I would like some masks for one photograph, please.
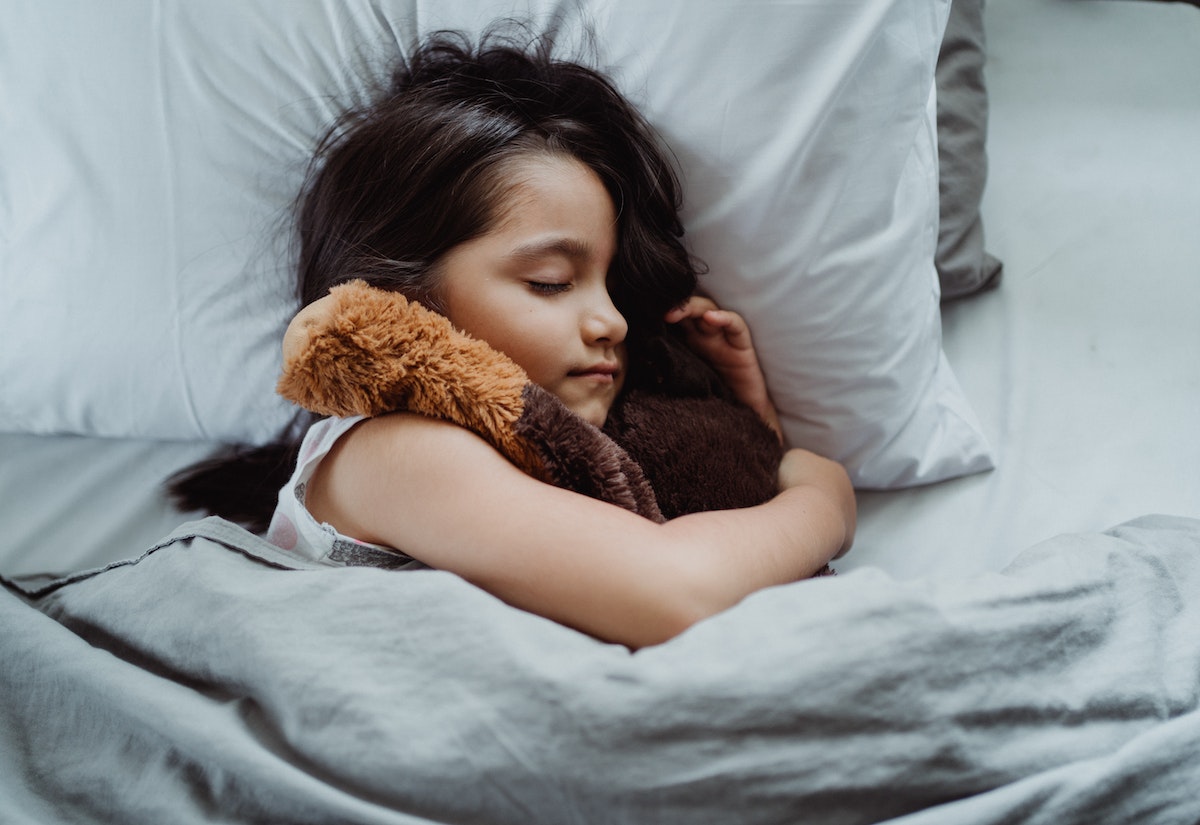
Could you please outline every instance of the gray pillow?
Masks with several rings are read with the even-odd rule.
[[[979,209],[987,174],[986,137],[987,133],[988,101],[984,77],[986,50],[983,19],[984,0],[953,0],[936,68],[940,187],[940,228],[935,260],[944,300],[964,297],[996,286],[1001,278],[1002,263],[984,250],[984,231]]]

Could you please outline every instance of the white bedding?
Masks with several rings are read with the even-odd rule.
[[[189,526],[153,553],[28,599],[0,586],[0,800],[0,821],[254,821],[291,815],[296,821],[457,821],[485,810],[497,821],[794,821],[798,810],[823,821],[921,823],[1194,822],[1197,782],[1197,521],[1148,517],[1102,536],[1096,532],[1152,512],[1200,519],[1200,209],[1200,11],[1180,3],[995,0],[988,6],[991,176],[982,208],[990,249],[1006,266],[1000,289],[944,306],[942,345],[997,457],[996,470],[926,487],[860,494],[857,547],[836,565],[841,575],[761,592],[669,644],[632,654],[505,605],[447,573],[397,574],[364,569],[308,571],[257,539],[215,520]],[[0,576],[71,573],[138,556],[195,514],[176,513],[163,496],[162,479],[215,449],[215,443],[0,433]]]
[[[1062,532],[1098,530],[1146,512],[1200,515],[1200,232],[1200,151],[1200,13],[1184,5],[1136,2],[1045,3],[1034,0],[1007,0],[987,6],[991,173],[982,209],[990,250],[1005,263],[1004,283],[998,290],[943,308],[943,346],[997,453],[996,471],[923,489],[862,495],[858,546],[842,567],[878,565],[907,577],[924,571],[954,576],[982,568],[997,569],[1024,547]],[[954,548],[980,548],[982,554],[965,559]]]
[[[0,587],[0,819],[14,823],[363,823],[750,823],[1044,825],[1181,825],[1196,822],[1200,717],[1196,687],[1200,661],[1200,520],[1144,518],[1106,534],[1068,535],[1030,549],[1010,571],[969,582],[897,582],[875,569],[768,589],[663,645],[633,653],[508,606],[450,573],[312,565],[218,519],[193,523],[140,559],[44,588],[29,599]]]
[[[1023,548],[1061,532],[1097,530],[1149,512],[1200,516],[1200,235],[1194,229],[1200,213],[1200,81],[1200,14],[1178,3],[1004,1],[987,6],[991,174],[983,206],[989,249],[1005,263],[1004,283],[995,291],[945,306],[942,344],[998,455],[997,470],[924,488],[861,494],[858,545],[839,568],[878,566],[900,577],[961,575],[1000,568]],[[191,515],[175,513],[161,495],[160,481],[173,470],[203,456],[214,444],[0,434],[0,510],[7,541],[0,546],[0,573],[62,572],[102,564],[131,545],[149,544]]]

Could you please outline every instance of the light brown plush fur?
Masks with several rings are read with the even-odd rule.
[[[523,391],[529,379],[520,366],[485,343],[455,329],[445,317],[399,295],[370,287],[360,280],[332,288],[333,304],[329,313],[307,327],[307,341],[285,365],[276,391],[295,404],[322,415],[377,415],[396,410],[405,410],[447,420],[488,436],[493,445],[524,471],[542,479],[546,474],[542,460],[530,444],[512,429],[524,411]]]

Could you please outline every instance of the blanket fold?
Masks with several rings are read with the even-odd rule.
[[[193,523],[137,559],[21,596],[11,584],[0,590],[0,820],[16,823],[298,823],[549,822],[830,823],[987,823],[1175,825],[1195,820],[1200,762],[1200,520],[1149,516],[1102,534],[1065,535],[1030,549],[1009,572],[956,581],[897,581],[874,569],[764,590],[663,645],[632,653],[509,606],[452,574],[431,570],[397,574],[371,568],[322,568],[305,562],[218,518]]]

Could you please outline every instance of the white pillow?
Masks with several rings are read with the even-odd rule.
[[[419,30],[447,27],[478,31],[496,18],[514,15],[546,21],[554,0],[357,0],[208,0],[198,3],[8,0],[0,33],[0,370],[0,430],[259,442],[269,440],[291,413],[273,393],[282,329],[295,307],[286,236],[291,204],[316,138],[344,103],[363,98],[397,43],[407,47]],[[600,63],[656,124],[679,158],[685,183],[689,244],[712,268],[702,283],[719,301],[749,318],[790,439],[845,462],[860,487],[890,487],[929,482],[991,467],[990,451],[941,351],[934,250],[937,230],[937,166],[933,90],[934,68],[949,3],[916,0],[846,0],[825,4],[757,3],[744,0],[581,0],[560,14],[567,41],[580,42],[584,23],[593,29]]]

